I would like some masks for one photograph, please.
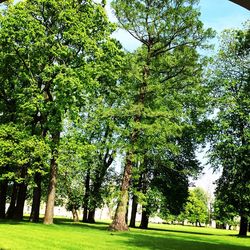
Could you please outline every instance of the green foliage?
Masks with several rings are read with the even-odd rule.
[[[196,49],[205,45],[205,40],[211,36],[211,30],[204,30],[202,24],[199,20],[199,14],[194,6],[196,1],[118,1],[112,3],[115,13],[122,28],[126,30],[134,37],[142,43],[141,47],[129,56],[128,74],[123,78],[124,84],[128,91],[122,107],[122,116],[127,118],[125,135],[129,138],[134,131],[136,139],[132,142],[130,137],[128,147],[135,154],[139,154],[143,155],[151,148],[159,149],[166,148],[174,153],[178,153],[178,146],[173,142],[176,138],[181,137],[182,130],[189,126],[194,126],[195,115],[199,115],[202,109],[201,101],[196,96],[202,97],[201,82],[202,64]],[[136,158],[141,156],[134,156],[136,162]],[[168,21],[173,19],[173,23]]]
[[[249,23],[246,23],[246,28],[243,30],[227,30],[222,34],[221,45],[215,64],[214,76],[211,79],[211,84],[216,116],[213,121],[214,125],[211,138],[211,152],[210,156],[211,162],[215,168],[222,167],[222,175],[217,182],[216,196],[220,202],[224,202],[225,207],[233,207],[236,212],[240,215],[248,216],[250,213],[249,207],[250,203],[250,177],[249,163],[250,127],[250,100],[249,96],[250,92],[249,72]]]
[[[237,217],[238,215],[233,206],[229,204],[224,204],[226,203],[222,200],[219,200],[217,197],[213,205],[213,216],[217,223],[224,224],[224,225],[228,224],[230,226],[237,226],[239,223],[239,218]]]
[[[188,221],[192,223],[198,223],[196,222],[202,223],[206,223],[208,218],[208,210],[207,197],[205,193],[202,189],[196,188],[192,190],[190,190],[190,194],[188,200],[188,201],[185,206],[185,212],[184,212]]]
[[[91,0],[83,1],[65,0],[61,1],[45,0],[30,0],[18,2],[1,12],[0,25],[0,62],[2,73],[0,77],[0,110],[1,122],[5,125],[11,123],[20,124],[25,127],[25,142],[15,151],[6,144],[4,150],[11,150],[12,159],[2,158],[1,165],[9,164],[9,160],[15,161],[19,164],[26,164],[30,155],[27,148],[31,143],[36,144],[36,149],[42,154],[39,143],[31,141],[34,136],[40,142],[46,139],[46,143],[50,148],[50,153],[46,151],[47,161],[51,157],[51,164],[56,161],[63,165],[61,173],[66,175],[61,185],[68,188],[61,195],[71,197],[74,202],[81,196],[76,193],[80,180],[76,177],[84,174],[86,161],[97,155],[98,149],[103,155],[106,149],[101,149],[102,135],[102,124],[91,143],[87,137],[97,128],[93,125],[91,133],[88,129],[95,123],[99,125],[97,117],[106,111],[107,105],[112,105],[116,98],[110,94],[103,95],[105,91],[109,92],[115,85],[120,73],[120,65],[123,59],[119,43],[110,37],[115,28],[109,21],[102,5]],[[88,128],[81,132],[85,135],[84,143],[77,143],[81,138],[74,137],[64,141],[60,148],[60,139],[68,132],[64,122],[66,118],[72,122],[71,127],[79,124],[81,116],[89,113],[92,118],[92,124],[88,118]],[[28,175],[35,169],[42,169],[31,162],[32,166],[28,166]],[[97,137],[100,148],[95,148],[96,144],[92,143]],[[92,112],[88,112],[92,104],[93,108]],[[5,174],[15,174],[15,170]],[[4,156],[10,152],[3,152]]]
[[[32,137],[29,132],[24,129],[26,128],[9,123],[0,125],[0,142],[1,146],[0,153],[0,171],[2,179],[7,179],[11,180],[20,181],[20,174],[21,168],[25,167],[30,166],[28,172],[28,177],[32,177],[34,173],[38,171],[44,175],[48,168],[49,148],[46,141],[34,135]]]

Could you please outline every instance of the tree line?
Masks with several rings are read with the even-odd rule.
[[[53,213],[55,202],[65,204],[77,220],[77,210],[83,206],[83,222],[94,222],[95,210],[106,202],[117,202],[117,207],[110,230],[128,230],[127,215],[129,196],[132,200],[131,227],[135,227],[135,218],[138,204],[142,205],[141,228],[147,228],[150,215],[159,210],[167,214],[180,214],[187,199],[189,180],[198,176],[203,168],[195,156],[197,148],[208,141],[211,145],[210,158],[214,167],[223,169],[216,192],[222,204],[226,204],[241,217],[241,235],[245,235],[249,212],[249,119],[249,27],[239,31],[226,31],[218,57],[211,64],[211,59],[201,55],[202,50],[209,48],[208,40],[215,34],[211,29],[205,29],[199,17],[196,0],[177,0],[113,1],[112,6],[119,24],[109,22],[105,9],[106,2],[71,0],[28,0],[9,5],[1,11],[0,24],[0,82],[0,174],[0,218],[22,219],[25,200],[33,202],[30,221],[39,222],[40,201],[46,201],[44,224],[53,224]],[[125,29],[129,35],[140,42],[141,46],[133,52],[125,51],[112,34],[119,27]],[[121,174],[114,166],[121,165]],[[6,213],[7,200],[9,205]]]

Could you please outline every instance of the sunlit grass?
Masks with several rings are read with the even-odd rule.
[[[55,224],[53,225],[34,224],[26,222],[0,221],[0,249],[73,249],[113,249],[117,250],[124,249],[148,249],[183,250],[205,250],[209,249],[214,250],[229,250],[234,249],[239,250],[250,249],[250,237],[244,238],[237,237],[237,232],[233,231],[205,228],[200,228],[185,226],[164,225],[156,224],[150,224],[150,230],[131,229],[129,232],[111,232],[107,231],[108,223],[98,223],[94,225],[90,224],[74,223],[68,220],[56,219]]]

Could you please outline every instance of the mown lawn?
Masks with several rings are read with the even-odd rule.
[[[57,219],[54,225],[33,224],[28,222],[0,221],[0,249],[30,249],[34,250],[41,249],[106,249],[110,250],[113,249],[117,250],[124,249],[145,249],[184,250],[229,250],[233,249],[238,250],[245,250],[250,249],[250,237],[244,238],[239,238],[236,231],[232,231],[204,228],[198,228],[185,226],[163,225],[157,225],[151,224],[149,230],[132,229],[128,232],[111,232],[107,231],[108,224],[104,223],[91,224],[73,223],[69,220]]]

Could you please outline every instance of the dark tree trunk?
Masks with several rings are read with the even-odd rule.
[[[89,210],[88,219],[88,223],[95,223],[95,208]]]
[[[79,222],[79,218],[77,209],[74,208],[74,206],[72,210],[73,220],[75,222]]]
[[[16,182],[14,182],[12,189],[11,199],[10,204],[7,211],[6,216],[8,219],[12,219],[15,211],[16,202],[18,190],[18,186]]]
[[[13,219],[20,220],[24,219],[23,218],[23,213],[24,205],[26,197],[27,190],[27,186],[24,182],[19,184],[18,185],[18,194],[16,202],[15,213],[14,211]]]
[[[127,157],[126,161],[121,187],[119,200],[113,221],[110,226],[108,230],[121,231],[126,231],[128,230],[128,226],[126,223],[126,217],[128,198],[128,192],[132,171],[132,163],[130,159],[132,159],[131,154]]]
[[[135,222],[136,224],[136,216],[138,204],[138,199],[137,195],[134,194],[133,197],[132,202],[131,215],[129,227],[135,228],[136,227]]]
[[[83,222],[87,223],[88,221],[88,211],[89,213],[87,206],[88,205],[84,205],[83,211],[83,215],[82,222]]]
[[[129,198],[128,196],[127,206],[126,210],[125,221],[128,226],[128,218],[129,212],[128,214],[129,210]]]
[[[240,225],[239,236],[247,236],[248,222],[248,220],[246,216],[241,216]]]
[[[131,215],[129,227],[135,228],[136,226],[136,218],[138,203],[138,196],[135,194],[133,194],[132,202]],[[136,186],[137,193],[138,192],[140,192],[142,188],[142,183],[143,173],[140,173],[140,177]]]
[[[55,147],[52,151],[52,158],[50,164],[50,170],[49,183],[47,199],[45,213],[45,215],[43,223],[46,224],[53,224],[54,210],[55,199],[56,191],[57,171],[58,166],[57,164],[58,152],[57,148],[59,144],[60,134],[61,133],[57,133],[51,136]]]
[[[250,232],[250,222],[248,225],[248,232]]]
[[[140,228],[143,229],[148,229],[149,216],[146,210],[142,208],[142,212],[141,221]]]
[[[82,222],[88,222],[88,206],[89,202],[90,188],[90,169],[88,169],[87,172],[85,182],[85,191],[83,205],[83,215]]]
[[[4,219],[5,218],[6,202],[7,193],[8,187],[8,181],[6,180],[4,180],[0,182],[0,219]]]
[[[29,220],[36,223],[39,222],[40,207],[41,197],[41,184],[42,178],[41,173],[37,172],[36,173],[34,177],[34,181],[36,185],[36,187],[34,187],[33,192],[32,208]]]

